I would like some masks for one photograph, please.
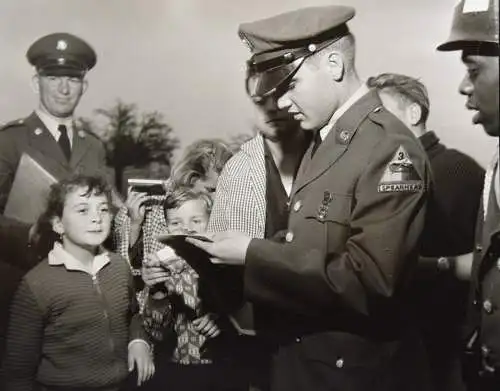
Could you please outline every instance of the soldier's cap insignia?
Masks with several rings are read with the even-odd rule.
[[[401,145],[396,152],[391,160],[387,165],[378,186],[378,192],[417,192],[423,190],[423,182],[416,170],[405,148]]]
[[[466,13],[481,12],[487,11],[489,7],[489,0],[465,0],[462,11],[462,13]]]
[[[64,40],[58,40],[56,45],[56,49],[60,51],[65,51],[67,49],[68,45],[66,41]]]

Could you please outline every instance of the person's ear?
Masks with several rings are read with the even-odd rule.
[[[39,94],[40,90],[40,85],[39,87],[40,81],[40,76],[36,73],[32,76],[31,81],[31,87],[33,91],[37,94]]]
[[[406,114],[409,125],[410,123],[412,126],[416,126],[420,121],[422,116],[422,110],[420,106],[416,103],[412,103],[407,107]]]
[[[345,70],[344,60],[342,54],[338,52],[333,52],[328,55],[328,64],[330,72],[333,78],[333,80],[337,81],[341,81],[342,80],[344,76]]]
[[[84,94],[87,90],[88,86],[88,82],[86,78],[84,78],[82,82],[82,94]]]
[[[51,219],[52,229],[55,233],[61,236],[64,234],[64,227],[63,225],[60,217],[56,216]]]

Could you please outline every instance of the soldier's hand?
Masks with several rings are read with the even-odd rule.
[[[220,264],[243,265],[245,262],[246,252],[252,238],[243,233],[234,231],[229,231],[227,232],[213,234],[209,236],[210,241],[201,240],[191,237],[187,237],[186,241],[205,251],[213,257],[212,262],[215,263]]]

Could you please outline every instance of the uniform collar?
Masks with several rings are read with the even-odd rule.
[[[434,131],[427,131],[419,137],[419,141],[420,141],[425,151],[429,149],[433,146],[439,143],[440,140]]]
[[[43,123],[47,129],[56,141],[58,141],[61,133],[58,129],[58,125],[65,125],[67,129],[68,133],[68,137],[70,141],[70,145],[72,146],[73,136],[73,117],[64,118],[64,119],[60,118],[56,118],[37,108],[35,111],[37,115]]]
[[[363,96],[369,91],[367,85],[363,83],[359,89],[342,105],[335,111],[327,125],[326,125],[321,129],[319,130],[321,139],[323,142],[330,131],[334,126],[338,119],[352,106]]]
[[[88,270],[83,263],[67,252],[59,242],[55,242],[53,249],[48,253],[48,261],[49,265],[53,266],[57,266],[64,265],[67,270],[82,271],[88,273]],[[92,275],[96,275],[102,268],[110,262],[110,259],[107,252],[103,251],[94,257],[92,264]]]

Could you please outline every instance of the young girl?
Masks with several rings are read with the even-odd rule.
[[[98,177],[76,176],[52,186],[46,211],[41,217],[39,223],[41,240],[54,240],[52,249],[44,260],[24,276],[12,304],[4,365],[7,390],[30,391],[40,388],[45,391],[66,390],[88,391],[95,390],[117,391],[123,388],[129,372],[135,369],[137,373],[137,383],[141,384],[152,376],[154,368],[147,339],[138,316],[130,269],[126,261],[115,254],[107,252],[101,246],[109,234],[112,215],[110,211],[111,191],[105,182]]]
[[[143,315],[146,327],[155,343],[157,374],[147,386],[152,390],[168,389],[170,391],[248,390],[248,386],[238,377],[230,360],[229,352],[235,346],[221,346],[227,341],[218,336],[222,332],[215,322],[216,318],[215,314],[207,313],[198,294],[198,275],[187,263],[167,247],[149,256],[145,269],[149,269],[146,279],[150,276],[149,286],[153,285],[147,298]],[[184,188],[176,188],[166,198],[164,210],[168,234],[205,234],[212,204],[212,199],[208,193]],[[207,340],[216,342],[207,348]],[[215,347],[219,355],[214,357]],[[167,332],[173,329],[173,333]]]

